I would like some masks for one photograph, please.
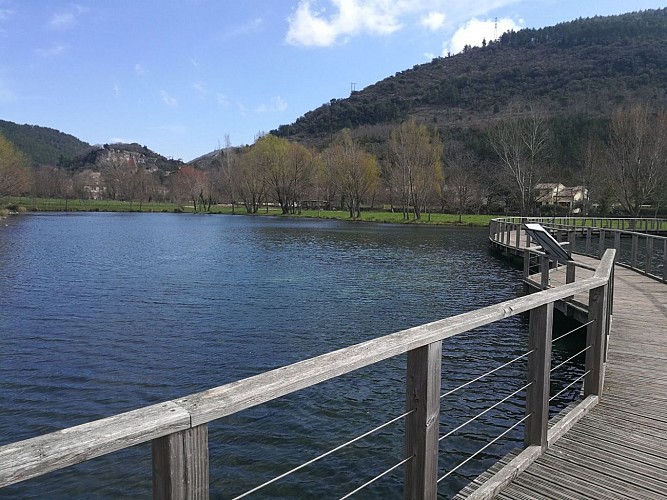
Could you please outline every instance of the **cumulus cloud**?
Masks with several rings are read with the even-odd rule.
[[[286,39],[287,43],[294,45],[311,46],[329,46],[350,36],[365,33],[376,35],[387,35],[395,32],[401,28],[399,17],[405,10],[406,1],[370,0],[330,0],[334,11],[331,15],[324,9],[317,9],[313,0],[301,0],[293,16],[288,17],[289,29]]]
[[[466,45],[473,46],[481,46],[483,40],[489,41],[493,40],[496,35],[495,19],[480,20],[476,18],[472,18],[457,30],[454,34],[449,43],[445,45],[443,53],[450,52],[455,54],[463,50]],[[518,30],[522,28],[521,21],[517,22],[510,18],[503,18],[497,20],[497,36],[499,37],[504,33],[511,30]]]
[[[442,28],[444,24],[446,17],[444,13],[438,12],[429,12],[429,13],[421,17],[420,22],[421,26],[431,31],[436,31]]]
[[[440,30],[475,16],[485,16],[494,10],[521,0],[477,0],[473,3],[467,0],[299,0],[298,5],[288,19],[288,30],[285,41],[289,44],[299,46],[326,47],[345,42],[357,35],[387,36],[397,32],[406,26],[420,27],[432,31]]]
[[[160,92],[160,96],[164,104],[165,104],[170,107],[177,107],[178,105],[178,101],[172,96],[167,92],[165,90],[161,90]]]
[[[78,5],[72,5],[68,10],[54,14],[47,25],[52,29],[61,30],[69,29],[75,26],[80,15],[86,12],[86,8]]]

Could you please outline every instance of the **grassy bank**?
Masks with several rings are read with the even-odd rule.
[[[191,207],[184,207],[171,203],[159,203],[153,202],[140,204],[136,202],[130,202],[111,200],[73,200],[23,197],[21,198],[9,198],[2,201],[2,206],[24,207],[27,211],[38,211],[61,212],[67,211],[102,212],[183,212],[189,213],[193,211]],[[488,226],[490,219],[498,216],[484,215],[463,215],[460,224],[458,214],[423,214],[421,220],[417,221],[412,217],[408,220],[404,220],[402,213],[383,211],[364,211],[360,219],[350,219],[348,211],[304,210],[299,214],[282,215],[280,210],[274,207],[269,207],[268,211],[263,207],[255,216],[276,216],[293,218],[314,218],[383,223],[480,226]],[[215,214],[232,214],[232,209],[228,206],[217,205],[212,207],[210,213]],[[236,206],[234,213],[238,215],[247,215],[245,208]]]

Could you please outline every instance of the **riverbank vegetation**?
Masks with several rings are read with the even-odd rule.
[[[197,213],[193,206],[183,205],[167,202],[151,202],[140,205],[133,202],[114,200],[88,200],[53,198],[9,197],[2,200],[2,204],[11,208],[5,209],[5,216],[11,211],[32,212],[127,212],[140,213],[144,212],[181,213]],[[348,210],[337,210],[303,209],[300,213],[290,214],[283,214],[280,207],[273,204],[261,207],[253,216],[272,216],[302,218],[319,218],[324,219],[382,223],[410,223],[440,225],[455,225],[485,227],[495,215],[480,215],[468,214],[464,215],[435,213],[425,214],[422,220],[405,219],[401,212],[392,212],[389,206],[373,210],[363,210],[360,217],[350,219]],[[244,209],[227,205],[212,205],[207,213],[211,214],[248,215]]]

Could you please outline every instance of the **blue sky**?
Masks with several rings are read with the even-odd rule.
[[[509,28],[540,27],[578,18],[665,7],[667,2],[642,0],[305,0],[83,0],[76,2],[51,0],[0,0],[0,119],[55,128],[93,144],[124,141],[140,143],[161,154],[187,161],[213,150],[229,136],[233,145],[252,143],[257,132],[272,130],[333,99],[349,96],[352,81],[358,90],[403,70],[449,52],[456,53],[466,44],[476,45],[494,36],[494,20],[498,19],[498,35]]]

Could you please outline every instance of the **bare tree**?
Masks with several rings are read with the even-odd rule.
[[[260,163],[255,156],[251,154],[251,150],[243,153],[238,159],[237,167],[236,171],[238,191],[240,198],[248,213],[257,213],[266,196],[266,174],[263,170],[263,164]]]
[[[613,113],[610,124],[608,157],[610,170],[616,194],[625,211],[633,217],[639,217],[642,206],[651,201],[661,190],[667,176],[667,114],[664,110],[654,115],[646,105],[636,104],[627,107],[617,108]]]
[[[456,210],[459,216],[459,223],[462,223],[462,214],[467,213],[472,204],[478,190],[478,182],[479,174],[478,161],[471,153],[467,152],[459,151],[448,158],[446,162],[445,180],[446,190],[453,198],[456,205]]]
[[[130,200],[132,193],[132,180],[137,168],[133,161],[130,161],[128,156],[122,152],[114,151],[110,149],[106,151],[106,158],[100,162],[100,169],[108,197],[115,200]]]
[[[531,107],[526,114],[518,114],[498,124],[490,129],[489,134],[490,144],[500,159],[508,175],[515,187],[515,196],[519,205],[521,215],[526,215],[533,209],[535,198],[535,186],[541,179],[549,150],[551,138],[544,113]]]
[[[361,218],[361,203],[373,194],[380,177],[380,168],[376,158],[367,152],[352,139],[349,129],[344,129],[335,142],[329,147],[326,156],[329,162],[329,166],[332,170],[332,176],[347,207],[351,218],[355,216]]]
[[[442,174],[441,158],[442,152],[442,144],[436,133],[432,134],[426,126],[417,124],[414,118],[392,129],[389,142],[389,148],[391,163],[389,178],[392,194],[397,196],[402,206],[404,219],[408,219],[408,215],[411,205],[416,219],[420,219],[422,211],[435,192]]]
[[[584,189],[582,204],[582,214],[587,215],[590,210],[591,200],[600,196],[606,179],[605,171],[602,164],[604,156],[603,145],[597,140],[593,138],[589,138],[584,144],[580,156],[581,165],[580,174],[581,184]]]

